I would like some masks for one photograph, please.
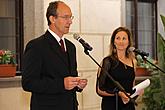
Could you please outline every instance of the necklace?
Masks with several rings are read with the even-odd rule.
[[[127,59],[124,57],[123,58],[119,58],[119,59],[123,64],[125,69],[127,69],[127,65],[124,63]]]

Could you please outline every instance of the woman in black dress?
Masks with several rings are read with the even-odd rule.
[[[133,44],[132,43],[132,37],[130,32],[127,28],[123,27],[118,27],[112,34],[112,35],[110,43],[110,55],[104,58],[102,62],[102,66],[104,69],[104,70],[99,68],[98,73],[97,84],[96,91],[97,89],[97,94],[102,97],[102,101],[101,106],[102,110],[116,110],[116,98],[114,90],[115,92],[116,87],[109,77],[105,74],[105,70],[106,71],[112,76],[114,80],[118,81],[123,88],[124,88],[128,95],[131,95],[133,92],[132,87],[133,89],[135,78],[135,74],[134,70],[136,63],[135,57],[133,53],[134,52],[129,52],[129,46],[130,48]],[[130,102],[129,99],[123,92],[120,91],[119,90],[117,95],[118,97],[118,110],[135,110],[134,103]]]

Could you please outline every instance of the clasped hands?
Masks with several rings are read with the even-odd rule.
[[[68,76],[70,77],[65,77],[64,80],[64,86],[66,90],[70,90],[76,87],[78,87],[80,89],[84,89],[86,87],[87,83],[88,80],[86,79],[82,79],[79,77],[74,77]]]

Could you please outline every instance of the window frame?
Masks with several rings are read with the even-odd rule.
[[[24,47],[24,35],[23,20],[23,0],[14,0],[16,1],[16,5],[19,5],[17,6],[16,7],[16,17],[18,17],[16,20],[16,35],[18,35],[18,37],[16,39],[16,50],[17,56],[16,56],[17,58],[18,67],[17,65],[17,71],[16,75],[21,75],[21,71],[22,69],[21,65],[22,63],[22,59]]]
[[[132,3],[131,10],[133,15],[131,16],[130,14],[131,20],[131,31],[133,35],[134,42],[135,44],[134,43],[135,48],[138,48],[140,46],[138,40],[139,40],[138,38],[139,34],[138,36],[139,31],[138,28],[139,26],[138,25],[139,21],[138,23],[138,16],[139,18],[138,13],[138,4],[139,2],[152,3],[152,7],[154,7],[154,9],[152,8],[154,11],[152,11],[152,15],[155,15],[155,19],[153,20],[151,25],[152,25],[153,28],[154,26],[156,27],[152,30],[155,30],[155,32],[151,31],[153,32],[152,35],[153,35],[152,38],[152,45],[154,45],[150,48],[152,48],[152,55],[149,55],[155,59],[157,59],[157,48],[154,47],[157,47],[157,39],[156,39],[158,30],[157,23],[157,0],[126,0],[126,2],[129,1],[133,2]],[[126,18],[127,20],[127,15]],[[126,24],[127,26],[127,23]]]
[[[24,46],[24,35],[23,18],[23,0],[5,0],[1,2],[5,4],[2,4],[7,6],[4,6],[3,5],[1,12],[2,10],[2,13],[0,17],[1,22],[2,24],[4,19],[5,23],[4,23],[6,27],[6,28],[10,26],[11,25],[10,22],[13,21],[12,23],[14,23],[14,27],[11,27],[12,30],[10,34],[3,34],[3,33],[1,34],[0,35],[1,38],[7,41],[6,43],[5,41],[5,45],[1,44],[5,47],[1,47],[5,49],[11,49],[9,48],[13,46],[12,45],[16,46],[11,50],[14,51],[15,51],[16,55],[17,68],[16,75],[21,75],[21,68],[22,58]],[[12,7],[13,6],[15,8],[13,12],[13,9],[12,12],[10,11],[11,9],[8,10],[8,7]],[[12,38],[12,36],[14,40],[7,40],[10,38]],[[6,29],[4,33],[7,32],[9,31],[7,30]],[[13,44],[9,43],[12,42]],[[4,26],[0,27],[3,28],[3,27]]]

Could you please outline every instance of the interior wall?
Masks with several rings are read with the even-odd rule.
[[[43,23],[45,19],[45,15],[46,16],[44,12],[45,12],[44,7],[43,9],[44,5],[44,0],[24,0],[23,3],[24,7],[23,5],[23,10],[24,14],[23,12],[24,18],[23,16],[24,22],[24,44],[26,47],[27,42],[36,37],[38,37],[44,33],[44,27]]]

